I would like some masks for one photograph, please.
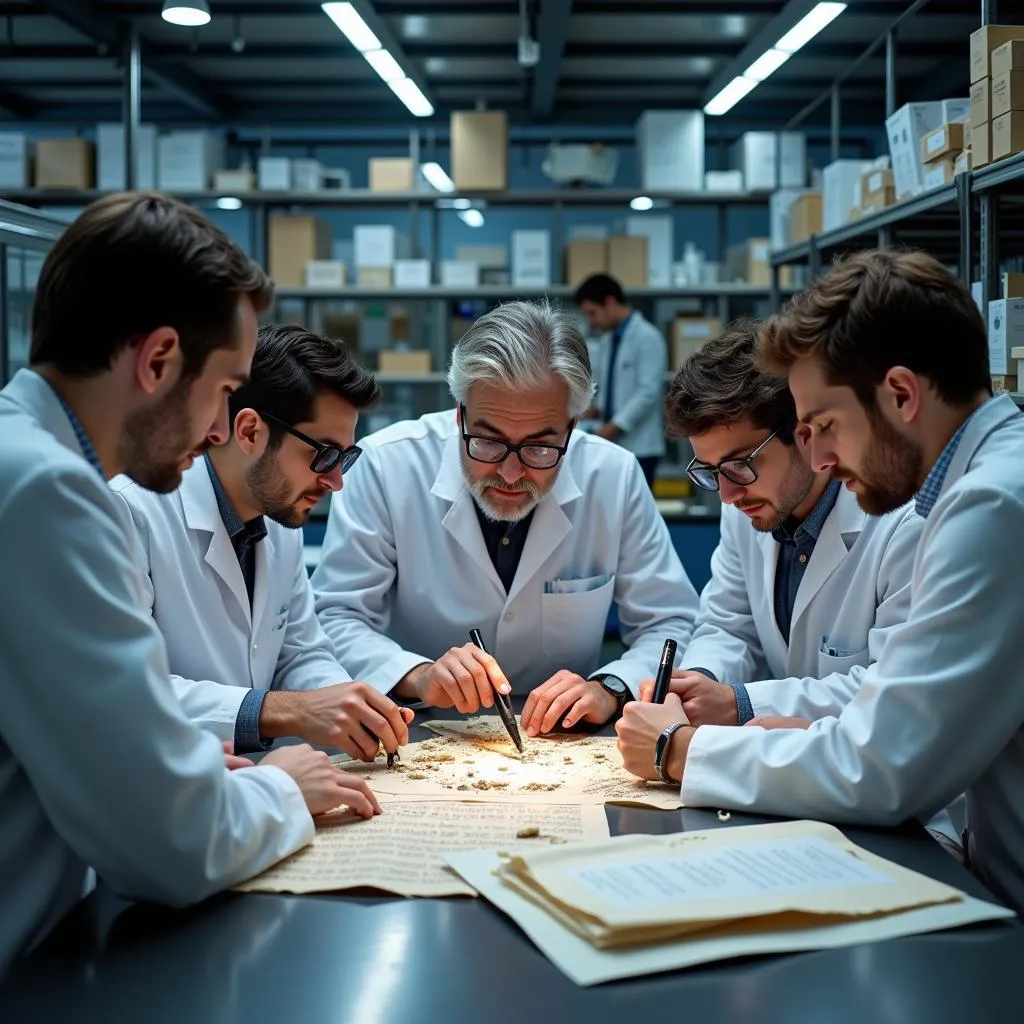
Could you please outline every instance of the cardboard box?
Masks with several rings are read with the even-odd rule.
[[[896,202],[895,190],[891,187],[885,187],[880,191],[862,197],[862,202],[858,208],[862,216],[881,211],[892,205]]]
[[[699,192],[703,190],[705,167],[705,123],[703,110],[653,110],[643,112],[636,124],[636,152],[638,164],[638,180],[643,189],[651,191],[682,192]]]
[[[475,262],[483,270],[507,270],[509,266],[509,248],[505,245],[471,245],[457,246],[455,256],[456,260]]]
[[[1009,273],[1009,272],[1002,273],[1002,298],[1013,298],[1024,297],[1024,273],[1018,272]],[[1019,356],[1014,356],[1014,358],[1024,358],[1024,352]]]
[[[941,159],[930,163],[926,165],[923,184],[924,190],[927,191],[953,182],[956,175],[957,156],[947,155]]]
[[[356,267],[356,283],[357,287],[366,289],[385,290],[392,288],[393,282],[393,267]]]
[[[120,191],[126,188],[125,161],[125,127],[123,123],[99,123],[97,127],[97,188],[104,191]],[[156,188],[157,152],[157,130],[154,124],[139,124],[136,140],[135,188],[148,190]]]
[[[0,137],[0,189],[24,189],[29,187],[30,173],[29,144],[25,134],[18,132],[1,132]]]
[[[391,267],[397,256],[396,228],[388,225],[357,225],[354,230],[354,260],[356,267],[370,267],[374,268]]]
[[[411,158],[375,157],[370,159],[368,169],[369,187],[372,192],[394,193],[411,192],[414,187],[414,166]]]
[[[251,191],[255,188],[257,180],[256,175],[250,170],[217,170],[214,175],[214,191],[226,194],[245,193]]]
[[[616,225],[615,234],[625,236],[644,237],[648,240],[647,253],[648,258],[647,275],[647,284],[652,287],[668,288],[672,281],[672,271],[674,244],[674,218],[670,215],[642,214],[644,215],[626,217]]]
[[[991,381],[992,389],[994,394],[1010,393],[1009,394],[1017,393],[1018,389],[1018,375],[991,375]]]
[[[569,242],[565,247],[565,282],[571,287],[575,287],[594,274],[607,273],[608,265],[608,248],[606,240],[590,240],[584,239]]]
[[[743,243],[728,247],[726,258],[725,281],[738,281],[760,287],[769,287],[771,283],[771,270],[769,260],[770,240],[766,238],[752,238]]]
[[[769,191],[777,188],[802,188],[807,182],[806,138],[803,133],[791,132],[750,131],[743,134],[732,149],[732,166],[742,171],[746,191]]]
[[[308,260],[305,266],[305,287],[312,289],[342,289],[345,284],[346,268],[344,262],[339,260]]]
[[[998,117],[1011,111],[1024,109],[1024,70],[1011,71],[995,76],[991,79],[991,117],[993,121]]]
[[[317,192],[321,190],[323,169],[319,161],[314,159],[302,158],[304,159],[293,159],[291,163],[291,187],[293,191],[308,192]]]
[[[943,117],[943,107],[941,102],[905,104],[886,120],[886,126],[896,194],[901,199],[916,195],[921,191],[923,182],[922,137],[951,119]],[[826,213],[826,231],[829,219]]]
[[[84,139],[69,137],[67,138],[37,139],[35,146],[35,166],[34,183],[36,188],[51,189],[89,189],[95,186],[95,149],[92,143]]]
[[[990,55],[991,75],[994,77],[1013,70],[1024,70],[1024,40],[1012,40],[995,48]]]
[[[291,168],[292,162],[290,158],[278,156],[259,156],[257,163],[257,176],[260,191],[289,191],[291,187]]]
[[[994,119],[991,124],[991,158],[993,162],[1017,153],[1024,151],[1024,111],[1015,110]]]
[[[926,165],[944,157],[948,154],[955,154],[963,149],[965,140],[965,125],[962,123],[942,124],[926,134],[921,140],[922,160]]]
[[[480,267],[477,262],[465,260],[445,260],[440,263],[440,285],[447,288],[462,288],[477,289],[480,284]]]
[[[518,230],[512,232],[512,286],[519,288],[545,288],[551,284],[551,233],[547,230]]]
[[[988,77],[972,84],[971,89],[970,124],[973,127],[991,121],[991,81]]]
[[[679,370],[687,359],[702,348],[709,341],[722,333],[722,321],[716,318],[709,318],[686,316],[677,316],[672,323],[670,348],[671,352],[671,368],[674,372]]]
[[[414,350],[410,351],[392,350],[381,350],[379,354],[379,373],[395,373],[417,375],[431,373],[431,352],[427,350]]]
[[[991,125],[987,122],[976,125],[972,123],[971,132],[971,169],[977,169],[990,163],[992,159],[991,154]]]
[[[971,161],[971,153],[969,149],[966,149],[955,157],[954,176],[959,175],[970,171],[972,166]]]
[[[328,224],[311,215],[272,214],[269,220],[268,271],[276,286],[291,287],[305,287],[306,264],[311,261],[329,259],[331,247],[331,232]]]
[[[988,312],[988,334],[990,373],[1006,375],[1012,373],[1012,349],[1024,346],[1024,298],[990,300]]]
[[[508,184],[508,119],[505,111],[466,111],[452,113],[450,119],[452,176],[456,189],[464,191],[504,191]]]
[[[991,56],[993,50],[1012,40],[1024,40],[1024,26],[1009,26],[989,25],[974,31],[970,37],[970,79],[972,83],[991,75]]]
[[[823,228],[823,197],[821,192],[808,192],[796,199],[791,206],[789,212],[790,244],[796,244],[809,238],[813,235],[821,235]]]
[[[882,168],[870,171],[862,175],[860,192],[862,200],[875,194],[882,194],[888,189],[894,189],[895,185],[892,170]]]
[[[648,241],[646,237],[623,236],[612,236],[607,240],[608,266],[608,273],[619,282],[625,290],[646,286],[648,261],[647,251]]]
[[[394,262],[393,272],[394,287],[400,289],[430,288],[431,283],[431,262],[426,259],[399,259]]]
[[[158,155],[157,188],[167,191],[208,191],[214,175],[223,165],[223,140],[207,131],[180,131],[161,136],[158,140]]]
[[[869,162],[858,160],[838,160],[825,167],[822,174],[823,191],[823,230],[827,232],[836,229],[849,221],[852,210],[860,204],[860,182],[864,174],[871,170]],[[914,150],[919,156],[919,147],[915,144]]]

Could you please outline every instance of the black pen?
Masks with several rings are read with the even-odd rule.
[[[523,745],[512,707],[510,698],[495,690],[495,707],[511,739],[519,752],[523,752]],[[486,653],[486,648],[484,644],[481,632],[478,628],[472,628],[469,634],[471,643]]]
[[[663,703],[668,693],[677,647],[676,641],[667,638],[664,645],[653,693],[652,702],[657,703]]]

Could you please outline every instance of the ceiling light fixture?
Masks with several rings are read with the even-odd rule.
[[[421,165],[420,170],[425,180],[437,191],[449,193],[455,190],[454,182],[438,163],[432,161]]]
[[[468,209],[458,212],[458,217],[468,226],[472,228],[478,228],[484,226],[484,215],[479,209]]]
[[[206,0],[164,0],[161,12],[162,19],[171,24],[183,27],[199,27],[207,24],[212,20],[209,5]]]
[[[762,54],[740,75],[734,78],[704,106],[704,113],[709,116],[718,116],[726,113],[761,82],[765,80],[844,11],[848,5],[840,2],[820,2],[788,31],[771,47]]]
[[[630,201],[630,208],[636,211],[641,212],[650,210],[654,207],[654,202],[652,198],[647,196],[637,196]]]
[[[229,196],[217,197],[216,204],[217,208],[224,210],[238,210],[242,208],[243,204],[242,199],[238,197]]]

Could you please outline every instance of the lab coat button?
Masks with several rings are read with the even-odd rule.
[[[510,612],[506,612],[503,616],[503,620],[506,622],[510,622],[514,620],[514,613]]]

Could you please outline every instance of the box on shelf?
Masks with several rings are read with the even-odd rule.
[[[979,168],[991,163],[991,123],[985,122],[971,127],[971,170]]]
[[[552,142],[548,147],[546,156],[542,163],[542,172],[550,179],[561,184],[574,184],[589,183],[608,186],[614,182],[619,160],[618,150],[600,144],[578,143],[557,144]]]
[[[607,263],[609,275],[616,279],[625,290],[647,286],[647,276],[648,258],[647,254],[648,238],[640,236],[612,236],[607,241]]]
[[[625,236],[644,237],[648,240],[647,253],[647,284],[652,287],[667,288],[671,283],[674,243],[674,218],[670,215],[643,214],[636,216],[628,216],[615,225],[615,234]]]
[[[744,188],[748,191],[768,191],[778,188],[802,188],[807,182],[806,138],[803,133],[791,132],[751,131],[743,134],[732,148],[732,165],[743,173]]]
[[[1009,374],[1013,372],[1012,359],[1012,349],[1024,346],[1024,298],[990,300],[988,311],[988,335],[990,374]]]
[[[1017,153],[1024,151],[1024,111],[1015,110],[994,119],[991,124],[991,158],[993,162]]]
[[[1002,275],[1002,298],[1015,298],[1024,297],[1024,273],[1020,272],[1004,272]],[[1023,356],[1013,358],[1024,358]]]
[[[308,260],[305,265],[305,287],[312,289],[342,289],[345,284],[346,271],[345,262],[338,260],[324,259]]]
[[[328,224],[311,215],[271,214],[269,222],[268,271],[276,285],[286,287],[304,287],[307,262],[329,259],[331,246],[331,230]]]
[[[465,245],[456,247],[455,256],[457,260],[476,262],[482,270],[507,270],[509,266],[509,251],[506,245]]]
[[[568,242],[565,247],[565,282],[572,287],[576,287],[592,275],[607,272],[608,264],[608,248],[606,240],[595,240],[583,239]]]
[[[971,153],[970,149],[966,149],[956,156],[954,166],[954,176],[962,174],[970,171],[972,167],[971,158]]]
[[[970,37],[970,78],[972,83],[991,75],[991,57],[994,50],[1013,40],[1024,40],[1024,26],[1011,26],[989,25],[974,31]]]
[[[869,171],[862,175],[860,189],[861,201],[876,194],[882,194],[887,190],[893,190],[895,186],[892,170],[882,168]]]
[[[544,288],[551,284],[551,263],[550,259],[551,233],[547,230],[518,230],[512,232],[512,286],[519,288]]]
[[[480,267],[477,262],[466,260],[443,260],[440,265],[440,283],[443,288],[478,288],[480,284]]]
[[[508,119],[505,111],[463,111],[451,113],[450,126],[452,175],[456,189],[463,191],[504,191],[508,184]]]
[[[357,225],[354,229],[354,262],[357,267],[391,267],[398,255],[397,231],[394,227],[387,225]]]
[[[780,189],[772,193],[769,197],[769,233],[773,250],[780,250],[789,245],[791,240],[790,217],[792,206],[799,197],[804,194],[804,190],[796,189]]]
[[[1012,70],[996,76],[991,79],[991,120],[1012,111],[1024,109],[1024,70]]]
[[[972,127],[991,121],[991,81],[988,77],[972,84],[971,89],[971,100],[969,120]]]
[[[875,192],[868,196],[863,196],[860,204],[856,209],[861,216],[882,211],[896,202],[895,190],[889,186],[878,192]],[[851,215],[851,220],[857,219]]]
[[[119,123],[101,123],[97,125],[97,188],[104,191],[118,191],[126,189],[125,124]],[[139,124],[136,138],[135,187],[139,189],[152,189],[156,187],[157,141],[157,130],[154,124]]]
[[[942,102],[906,103],[885,121],[894,178],[895,193],[901,199],[915,195],[921,190],[923,178],[922,138],[949,119],[943,117]]]
[[[925,167],[923,186],[925,192],[953,182],[956,175],[957,156],[950,154],[938,160],[928,163]]]
[[[157,187],[162,190],[177,191],[206,191],[210,186],[215,172],[222,167],[223,144],[220,138],[207,131],[178,131],[161,136],[158,140],[158,158]]]
[[[760,287],[769,287],[771,283],[771,270],[769,260],[770,239],[764,238],[750,238],[746,242],[731,246],[727,249],[724,275],[726,281],[738,281]]]
[[[367,267],[356,267],[356,287],[367,289],[390,289],[393,285],[393,267]]]
[[[369,159],[368,170],[369,187],[372,192],[391,193],[411,192],[414,187],[414,167],[412,159],[405,157],[374,157]]]
[[[28,139],[24,133],[16,132],[0,132],[0,189],[24,189],[29,187],[30,177],[30,164]]]
[[[998,394],[1006,393],[1013,394],[1018,392],[1018,375],[992,375],[991,377],[991,382],[993,393]]]
[[[293,191],[308,192],[317,192],[321,190],[323,168],[319,161],[311,158],[297,158],[292,160],[291,173],[291,187]]]
[[[991,74],[994,77],[1012,70],[1024,70],[1024,39],[1009,41],[993,49],[990,56]]]
[[[269,156],[265,155],[259,157],[257,163],[257,177],[260,191],[289,191],[291,187],[291,172],[292,163],[291,158],[279,156]]]
[[[721,333],[722,323],[721,319],[689,316],[677,316],[672,322],[670,351],[671,359],[671,370],[679,371],[686,359],[698,351],[709,341]]]
[[[928,164],[949,154],[955,154],[963,149],[965,140],[965,125],[961,123],[943,124],[924,135],[921,141],[922,158],[923,164]]]
[[[82,138],[68,137],[36,140],[34,181],[35,187],[45,189],[92,189],[95,183],[95,149],[92,143]]]
[[[805,241],[813,235],[821,235],[823,228],[823,197],[821,192],[808,192],[797,198],[791,206],[789,212],[789,244],[795,244]]]
[[[394,288],[401,289],[429,288],[431,284],[431,262],[426,259],[397,259],[394,264],[393,272]]]
[[[568,226],[567,240],[603,240],[608,238],[611,233],[607,224],[577,224]]]
[[[427,350],[385,350],[379,352],[378,368],[380,373],[398,373],[416,375],[431,373],[431,352]]]
[[[638,179],[642,188],[652,191],[698,192],[703,190],[705,167],[705,124],[703,110],[658,110],[643,112],[636,124],[636,148],[638,164]]]
[[[744,187],[743,170],[711,171],[705,171],[704,186],[705,191],[718,194],[730,194],[743,193]]]
[[[823,231],[827,232],[836,229],[849,221],[852,210],[860,204],[859,199],[861,177],[872,168],[868,161],[844,159],[836,161],[825,167],[822,173],[823,215]]]

